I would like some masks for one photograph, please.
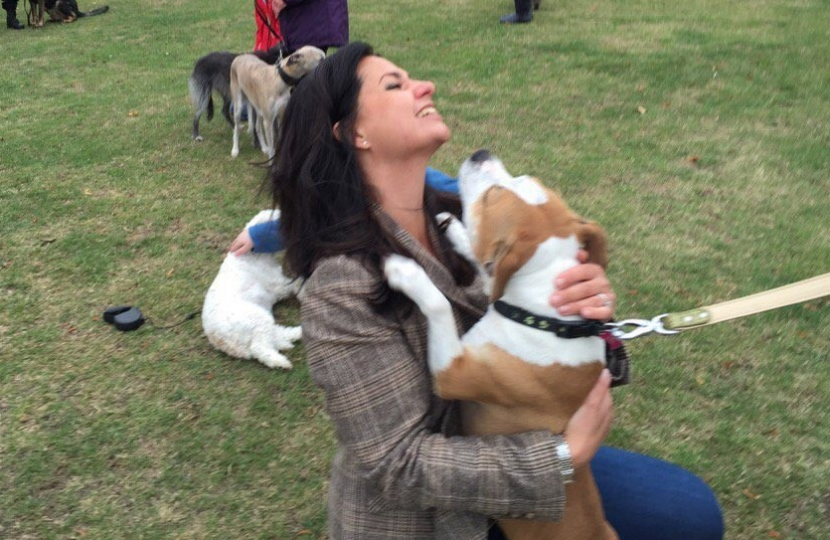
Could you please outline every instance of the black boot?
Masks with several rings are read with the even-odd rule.
[[[16,16],[16,11],[7,10],[7,15],[6,20],[7,28],[12,29],[19,30],[25,28],[18,20]]]
[[[538,10],[540,9],[541,1],[542,0],[534,0],[533,4],[534,10]]]
[[[501,23],[511,24],[518,23],[528,23],[532,21],[533,17],[531,6],[531,3],[535,0],[514,0],[515,9],[515,13],[510,14],[505,16],[500,19]]]

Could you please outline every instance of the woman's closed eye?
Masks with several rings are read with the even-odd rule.
[[[397,82],[393,82],[395,83],[388,83],[385,88],[387,90],[401,89],[402,87],[401,83]]]

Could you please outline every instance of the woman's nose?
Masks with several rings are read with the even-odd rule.
[[[418,81],[415,86],[415,97],[418,98],[434,95],[435,91],[435,86],[433,82],[429,81]]]

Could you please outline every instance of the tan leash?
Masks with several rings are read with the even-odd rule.
[[[613,336],[626,341],[653,332],[663,335],[675,334],[682,331],[718,323],[830,295],[830,273],[828,273],[784,286],[737,299],[681,312],[663,314],[651,319],[631,319],[607,324]]]

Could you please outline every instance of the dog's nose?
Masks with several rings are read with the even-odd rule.
[[[488,150],[484,149],[480,149],[474,153],[470,158],[471,161],[475,163],[482,163],[491,159],[491,155]]]

